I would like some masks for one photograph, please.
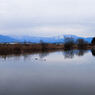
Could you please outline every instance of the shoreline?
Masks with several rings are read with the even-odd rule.
[[[66,50],[76,50],[80,49],[85,50],[90,50],[95,48],[95,46],[93,46],[89,44],[84,47],[80,47],[79,49],[78,45],[73,45],[71,49],[66,49],[64,46],[64,44],[51,44],[47,43],[49,44],[44,43],[46,44],[42,44],[38,43],[40,44],[0,44],[0,55],[4,55],[5,53],[5,55],[12,54],[20,54],[29,53],[33,53],[46,52],[44,51],[49,52],[53,51]]]

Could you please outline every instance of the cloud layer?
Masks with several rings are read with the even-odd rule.
[[[57,0],[0,0],[0,34],[13,35],[23,35],[42,36],[55,36],[65,34],[73,34],[81,36],[94,36],[95,34],[95,10],[94,12],[95,6],[95,0]]]

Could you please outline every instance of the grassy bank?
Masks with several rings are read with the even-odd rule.
[[[87,44],[89,45],[83,45],[79,46],[75,44],[74,45],[70,45],[66,44],[68,45],[62,44],[53,44],[41,43],[39,44],[0,44],[0,55],[3,54],[14,54],[29,53],[37,52],[50,51],[61,50],[76,49],[92,49],[94,46]]]
[[[0,54],[15,54],[26,53],[37,52],[48,51],[52,50],[50,51],[54,50],[63,49],[64,48],[63,45],[49,44],[0,44]]]

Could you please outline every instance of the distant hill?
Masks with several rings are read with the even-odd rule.
[[[63,43],[64,41],[64,39],[63,38],[51,37],[32,37],[28,36],[24,36],[20,38],[17,39],[21,42],[27,42],[40,43],[40,41],[42,41],[48,43]]]
[[[11,37],[7,36],[0,35],[0,43],[13,43],[17,41],[17,40]]]
[[[80,38],[81,39],[83,39],[90,43],[91,43],[92,39],[92,37],[84,38],[85,37],[80,37],[73,35],[67,35],[52,37],[33,37],[29,36],[17,37],[12,37],[8,36],[0,35],[0,43],[8,43],[21,42],[21,43],[26,42],[39,43],[41,41],[48,43],[64,43],[64,39],[67,38],[74,38],[75,41]]]

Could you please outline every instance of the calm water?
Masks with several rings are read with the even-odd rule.
[[[81,51],[75,50],[77,51],[69,51],[63,52],[61,51],[49,53],[32,54],[28,55],[12,56],[0,56],[0,95],[95,95],[95,53],[94,51],[87,51],[79,50]]]

